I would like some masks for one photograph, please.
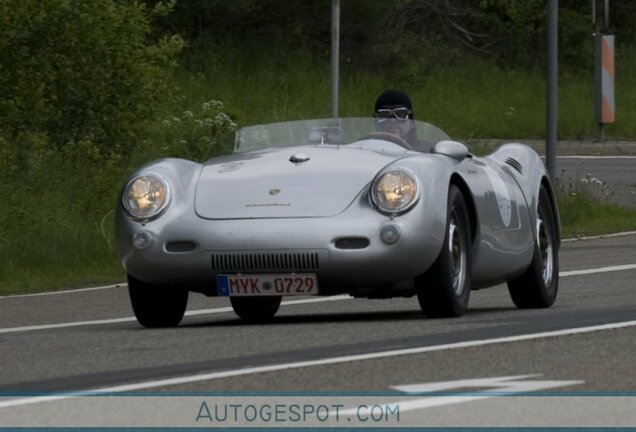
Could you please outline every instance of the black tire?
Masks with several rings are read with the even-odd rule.
[[[281,304],[282,296],[273,296],[251,297],[247,296],[245,297],[230,297],[231,306],[236,314],[244,320],[250,322],[265,322],[271,320],[277,312]]]
[[[469,217],[465,201],[461,192],[455,185],[451,185],[448,194],[448,205],[446,227],[446,231],[442,249],[438,257],[430,269],[416,279],[416,287],[420,306],[424,314],[429,317],[459,317],[466,311],[469,299],[471,287],[471,262],[470,255],[471,242]]]
[[[174,286],[151,284],[141,281],[129,275],[128,276],[128,286],[131,303],[135,316],[140,324],[147,328],[175,327],[180,323],[183,317],[187,306],[188,296],[188,291]]]
[[[513,302],[519,309],[534,308],[548,308],[555,302],[558,291],[559,268],[558,263],[558,245],[556,221],[553,205],[546,189],[542,185],[540,189],[536,224],[537,228],[537,235],[532,262],[525,272],[518,277],[508,282],[508,287]]]

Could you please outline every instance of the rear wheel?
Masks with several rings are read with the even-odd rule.
[[[467,307],[471,288],[470,261],[470,229],[468,212],[461,190],[452,184],[449,189],[446,231],[442,249],[438,257],[430,269],[416,279],[419,303],[424,314],[429,317],[455,317],[460,316],[465,312]]]
[[[273,296],[251,297],[248,296],[244,297],[230,297],[231,306],[236,314],[243,319],[250,322],[263,322],[272,319],[280,307],[282,296]]]
[[[558,241],[556,232],[554,208],[543,184],[540,189],[536,225],[537,235],[532,262],[528,268],[521,276],[508,282],[509,291],[514,304],[519,308],[548,308],[555,302],[558,290]]]
[[[178,325],[183,318],[187,305],[189,291],[172,286],[146,283],[128,275],[128,286],[131,303],[135,316],[140,324],[145,327],[150,328],[173,327]]]

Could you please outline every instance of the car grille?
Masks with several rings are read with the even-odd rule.
[[[229,272],[282,271],[286,272],[305,271],[317,271],[320,267],[319,256],[318,252],[309,251],[307,252],[295,252],[241,253],[212,253],[212,267],[214,271],[225,272]]]

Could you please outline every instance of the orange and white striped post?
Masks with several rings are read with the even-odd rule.
[[[601,56],[601,102],[599,123],[613,123],[615,120],[615,101],[614,82],[615,78],[614,57],[614,35],[602,35],[600,48]]]
[[[594,18],[596,26],[595,68],[596,98],[595,108],[597,127],[597,141],[605,142],[605,124],[612,123],[615,121],[615,93],[614,89],[615,83],[614,52],[614,35],[608,34],[609,12],[609,0],[593,0],[594,12]]]

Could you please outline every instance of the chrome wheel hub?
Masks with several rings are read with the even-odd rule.
[[[537,221],[537,243],[542,264],[542,275],[543,281],[546,287],[549,287],[552,281],[553,275],[553,247],[551,243],[551,236],[548,228],[539,214]]]
[[[450,267],[453,289],[455,294],[459,295],[463,292],[466,272],[466,252],[461,233],[455,222],[454,218],[452,218],[449,224],[448,233],[448,247],[450,259]]]

